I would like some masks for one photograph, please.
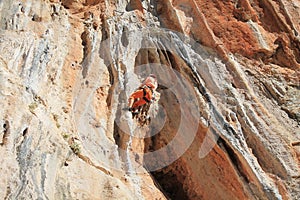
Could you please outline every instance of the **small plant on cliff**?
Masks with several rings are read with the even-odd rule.
[[[62,132],[62,135],[65,140],[66,140],[71,136],[65,132]]]
[[[55,120],[57,128],[60,128],[61,126],[58,121],[58,115],[53,113],[52,114],[54,120]]]
[[[34,111],[38,106],[39,105],[35,102],[33,102],[27,107],[29,107],[29,111],[32,113],[34,113]]]
[[[70,145],[70,147],[75,154],[77,155],[81,153],[80,145],[78,143],[74,142]]]

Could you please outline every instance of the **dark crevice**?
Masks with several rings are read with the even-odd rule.
[[[163,58],[160,59],[166,59],[168,64],[172,65],[171,64],[171,63],[170,59],[168,55],[169,55],[167,50],[162,50],[161,48],[161,53],[162,51]]]
[[[25,128],[22,133],[23,137],[27,136],[28,132],[28,128]]]
[[[115,88],[116,84],[115,77],[117,73],[113,66],[112,62],[108,62],[111,61],[111,57],[110,57],[109,53],[105,53],[105,50],[104,52],[100,52],[100,57],[103,59],[109,73],[109,82],[111,87],[109,87],[107,99],[106,97],[106,103],[108,108],[110,109],[111,107],[112,100],[113,96],[113,92]]]
[[[103,41],[107,41],[107,40],[109,37],[109,28],[108,28],[109,26],[107,22],[107,20],[104,14],[101,14],[100,17],[102,26],[101,27],[102,39],[102,43]]]
[[[232,82],[231,85],[233,88],[237,89],[236,85]]]
[[[173,52],[167,51],[166,51],[168,59],[173,69],[177,71],[178,72],[182,71],[181,70],[180,67],[182,66],[179,66],[176,62],[175,56],[171,53]]]
[[[127,47],[129,43],[128,38],[128,33],[129,35],[128,30],[128,28],[124,26],[123,29],[121,39],[122,45],[125,47]]]
[[[292,142],[291,145],[294,146],[300,146],[300,141],[294,141],[296,142]]]
[[[113,92],[115,88],[115,83],[114,85],[115,81],[113,73],[114,75],[114,72],[113,65],[108,65],[107,67],[109,74],[109,78],[111,87],[109,88],[108,93],[106,100],[106,101],[107,106],[110,110],[112,101],[113,96]]]
[[[10,135],[10,125],[8,120],[7,119],[3,125],[3,130],[4,128],[3,133],[2,142],[0,143],[1,145],[2,146],[7,144],[9,135]]]
[[[120,138],[119,128],[116,122],[114,122],[114,126],[113,135],[115,142],[119,147],[120,145],[120,141],[121,143]]]
[[[237,170],[237,171],[241,178],[242,176],[246,182],[246,183],[250,183],[249,179],[242,168],[242,164],[239,159],[238,157],[232,148],[228,145],[226,141],[220,137],[219,138],[217,142],[218,145],[227,152],[227,154],[232,163]]]
[[[82,69],[82,74],[83,78],[86,78],[88,71],[88,66],[90,62],[89,54],[91,53],[90,50],[90,42],[88,37],[88,33],[89,34],[87,30],[85,30],[82,34],[81,36],[83,49],[84,55],[82,63],[81,61]]]
[[[122,111],[125,108],[120,105],[126,105],[127,99],[126,93],[125,90],[127,89],[125,89],[118,94],[119,103],[116,114],[114,122],[113,132],[113,136],[115,141],[115,144],[119,146],[118,147],[124,150],[126,149],[127,145],[129,129],[126,130],[126,127],[124,130],[124,127],[120,128],[119,126],[122,122]],[[122,68],[125,72],[126,75],[126,69],[123,63],[120,63],[121,66],[119,67]],[[128,80],[125,75],[123,84],[126,85],[127,85]],[[112,97],[112,94],[111,95]]]

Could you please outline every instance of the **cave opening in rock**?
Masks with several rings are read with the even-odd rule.
[[[176,174],[169,168],[171,167],[165,167],[164,169],[158,170],[151,173],[156,183],[156,184],[160,185],[158,187],[164,194],[168,199],[177,200],[190,199],[184,189],[183,184],[178,178]]]
[[[142,76],[146,76],[150,73],[156,73],[158,80],[159,86],[157,90],[160,94],[160,98],[159,103],[160,109],[164,109],[165,115],[164,114],[165,119],[160,119],[161,116],[156,116],[158,119],[152,119],[151,123],[149,126],[150,137],[144,139],[145,148],[144,149],[145,153],[154,152],[164,148],[175,138],[181,122],[181,115],[182,113],[180,105],[180,101],[172,89],[175,83],[174,79],[179,78],[177,73],[181,71],[178,66],[181,59],[170,51],[157,48],[150,48],[146,49],[144,48],[139,51],[135,61],[135,72]],[[180,168],[181,163],[176,161],[160,169],[152,170],[149,171],[158,189],[160,189],[168,199],[176,199],[180,200],[185,199],[190,199],[184,186],[185,174],[185,170]],[[148,169],[155,169],[159,163],[165,159],[167,160],[176,154],[175,150],[170,150],[150,160],[145,157],[143,165]],[[158,128],[163,120],[165,120],[162,129]],[[158,64],[156,66],[152,65],[154,63]],[[173,81],[171,84],[168,80]],[[166,73],[158,73],[163,71]],[[176,73],[172,72],[176,70]]]
[[[152,137],[148,138],[145,138],[145,152],[154,152],[161,149],[166,147],[175,137],[176,131],[171,130],[177,130],[180,123],[180,113],[180,109],[176,109],[178,103],[175,96],[169,91],[164,91],[160,90],[161,96],[161,106],[167,110],[166,115],[166,122],[164,127],[157,133],[157,131],[155,123],[150,125],[150,129]],[[179,178],[177,176],[183,176],[180,171],[178,173],[176,165],[171,164],[171,166],[167,166],[159,170],[154,171],[150,172],[157,186],[165,195],[169,199],[189,199],[185,192],[182,181],[185,179],[183,177]],[[156,161],[150,160],[144,160],[144,165],[154,167]],[[161,155],[161,157],[155,158],[161,160],[173,155]],[[171,109],[172,105],[174,105],[175,109]],[[175,154],[172,151],[171,154]]]

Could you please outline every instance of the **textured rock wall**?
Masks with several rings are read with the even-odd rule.
[[[1,199],[133,199],[140,199],[144,196],[154,195],[163,199],[163,195],[154,185],[151,178],[145,171],[139,184],[133,183],[133,178],[126,174],[115,142],[113,136],[113,128],[114,115],[111,107],[106,103],[111,85],[111,79],[117,79],[109,68],[100,57],[100,41],[107,36],[102,33],[109,34],[106,17],[112,12],[114,6],[103,2],[86,2],[82,3],[70,1],[61,2],[29,1],[6,1],[1,3],[1,130],[1,154],[3,158],[1,168]],[[103,49],[109,53],[110,49]]]
[[[218,140],[218,146],[205,159],[198,162],[193,159],[196,151],[188,151],[177,161],[157,174],[158,178],[174,198],[180,198],[181,193],[176,196],[176,188],[164,181],[164,174],[168,174],[171,179],[176,174],[174,182],[181,178],[185,184],[179,186],[187,196],[208,199],[225,198],[223,199],[246,198],[233,190],[231,185],[239,185],[239,183],[230,184],[225,176],[231,173],[223,170],[229,170],[232,163],[238,176],[237,181],[242,181],[244,193],[248,198],[271,199],[297,199],[298,197],[295,187],[299,182],[299,148],[294,141],[299,141],[299,105],[299,71],[298,57],[299,53],[299,43],[298,30],[292,21],[298,18],[297,2],[289,3],[285,1],[262,1],[258,2],[238,1],[164,1],[158,3],[158,13],[160,20],[164,26],[189,35],[201,43],[216,49],[220,56],[225,60],[226,68],[220,76],[224,79],[221,83],[225,99],[219,107],[225,119],[234,129],[233,135],[224,135],[228,139]],[[211,158],[218,167],[223,166],[219,172],[215,172],[212,182],[212,186],[208,186],[210,178],[209,172],[198,171],[199,179],[192,175],[198,170],[206,167],[213,171],[215,165],[204,160]],[[219,146],[226,154],[228,160],[224,163],[218,162],[213,152],[218,152]],[[190,191],[188,185],[196,185],[200,188],[208,187],[213,188],[214,193],[205,193],[210,189],[200,189]],[[262,188],[275,187],[268,184],[276,184],[279,191],[269,191]],[[218,80],[215,68],[221,68],[216,66],[211,70],[214,81]],[[213,89],[209,88],[209,80],[205,80],[207,89],[213,93]],[[188,166],[187,169],[177,170],[181,165]],[[217,177],[227,182],[218,181],[223,187],[216,183]],[[231,80],[225,80],[227,69]],[[200,72],[200,76],[205,79],[206,74]],[[187,178],[183,178],[187,173],[191,175]],[[159,140],[166,137],[163,133]],[[232,174],[231,181],[235,181]],[[224,189],[226,194],[234,196],[225,196]],[[194,170],[188,169],[194,166]]]
[[[0,152],[2,157],[0,198],[5,199],[229,199],[299,199],[300,120],[299,63],[299,1],[210,1],[200,0],[128,1],[90,0],[82,1],[64,0],[36,1],[0,1],[0,36],[0,88],[1,107]],[[140,127],[124,109],[128,96],[149,72],[157,74],[159,83],[160,100],[151,106],[152,121],[148,127]]]

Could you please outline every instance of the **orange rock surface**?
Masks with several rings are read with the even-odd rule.
[[[208,199],[276,199],[293,200],[300,199],[300,90],[300,51],[300,0],[270,0],[194,0],[128,1],[80,0],[18,1],[9,0],[0,2],[0,154],[2,158],[0,184],[0,199]],[[151,118],[149,125],[141,126],[126,109],[128,97],[149,73],[155,73],[158,77],[160,98],[151,105],[149,114]]]

